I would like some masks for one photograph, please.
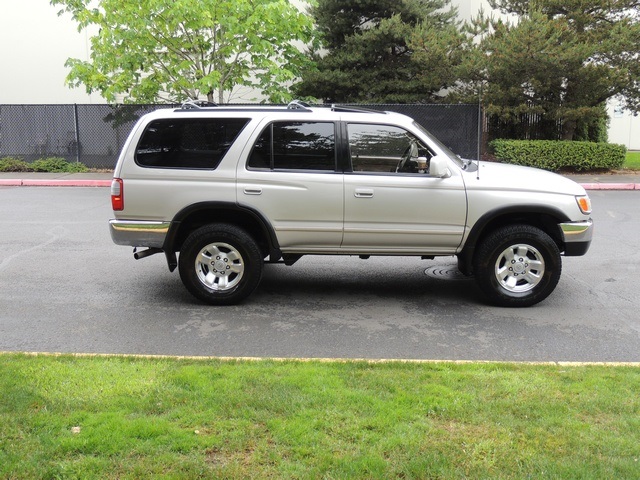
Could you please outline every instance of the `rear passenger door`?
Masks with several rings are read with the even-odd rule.
[[[270,221],[277,235],[281,250],[286,253],[301,250],[305,252],[326,252],[338,249],[342,241],[344,196],[343,191],[343,174],[337,172],[336,143],[336,123],[326,121],[292,121],[273,121],[262,127],[251,148],[245,164],[238,165],[238,177],[237,194],[238,202],[259,212]]]

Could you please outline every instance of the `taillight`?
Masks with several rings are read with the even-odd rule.
[[[111,185],[111,197],[112,209],[115,211],[120,211],[124,210],[124,191],[123,180],[119,178],[113,178]]]

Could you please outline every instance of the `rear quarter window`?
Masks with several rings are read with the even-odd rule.
[[[213,119],[204,118],[202,119],[164,119],[151,121],[145,129],[137,146],[134,159],[139,166],[153,168],[194,169],[215,169],[219,164],[239,134],[250,120],[235,118],[228,119],[218,118]]]

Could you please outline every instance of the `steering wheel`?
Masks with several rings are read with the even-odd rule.
[[[417,158],[418,156],[418,149],[416,144],[413,140],[403,154],[396,167],[395,171],[396,173],[404,171],[405,166],[407,161],[414,157]]]

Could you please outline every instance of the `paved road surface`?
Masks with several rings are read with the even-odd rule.
[[[542,304],[528,309],[501,309],[485,305],[472,280],[456,276],[453,257],[430,262],[412,258],[372,258],[366,261],[350,257],[306,257],[294,266],[268,265],[260,289],[243,305],[218,309],[197,303],[183,288],[177,273],[169,273],[161,254],[135,262],[129,249],[111,244],[106,223],[111,213],[107,188],[0,187],[0,351],[29,351],[238,356],[561,361],[640,361],[640,296],[637,289],[640,228],[640,197],[636,191],[592,191],[597,231],[588,256],[564,259],[564,274],[554,294]]]

